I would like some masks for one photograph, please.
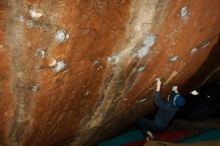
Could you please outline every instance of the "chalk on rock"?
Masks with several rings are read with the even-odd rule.
[[[42,59],[45,58],[46,54],[46,52],[42,49],[41,48],[37,49],[37,51],[35,52],[35,56],[36,56]]]
[[[59,44],[63,43],[65,40],[69,38],[69,33],[68,36],[64,30],[58,30],[55,35],[55,41]]]
[[[42,15],[43,17],[43,13],[38,10],[32,9],[30,9],[29,12],[32,18],[36,20],[37,19],[41,17]]]
[[[191,55],[195,54],[198,50],[198,48],[194,48],[190,51],[190,55]]]
[[[115,55],[111,55],[113,56],[108,57],[110,56],[107,57],[107,61],[112,64],[117,64],[120,60],[119,56]]]
[[[84,95],[84,96],[88,96],[90,93],[91,92],[87,90]]]
[[[57,73],[58,72],[62,71],[65,67],[66,65],[63,60],[59,60],[58,62],[57,60],[55,67],[54,65],[53,71]]]
[[[145,39],[143,43],[143,47],[137,51],[137,55],[140,59],[141,58],[145,57],[148,53],[150,49],[154,44],[156,40],[156,36],[152,34],[148,35]]]
[[[32,85],[32,92],[34,93],[38,91],[38,86],[34,85],[33,87]]]
[[[188,7],[187,6],[183,6],[180,11],[180,16],[183,21],[186,21],[188,18],[188,12],[189,14],[188,9]]]
[[[34,25],[34,21],[32,20],[28,20],[27,19],[26,24],[28,28],[32,28]]]
[[[141,103],[146,101],[148,99],[145,98],[137,101],[135,102],[137,103]]]
[[[24,16],[20,15],[19,16],[18,14],[17,19],[19,22],[24,22]]]
[[[95,65],[99,64],[99,61],[98,60],[94,60],[93,63],[93,65]]]
[[[205,48],[211,43],[207,40],[205,41],[200,44],[200,48]]]
[[[178,56],[173,56],[169,58],[170,63],[171,62],[175,62],[181,58]]]
[[[143,72],[145,70],[145,66],[140,67],[138,68],[138,72]]]

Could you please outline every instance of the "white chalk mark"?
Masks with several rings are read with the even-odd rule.
[[[147,55],[150,49],[154,44],[156,39],[156,36],[152,34],[151,34],[147,36],[143,43],[143,47],[139,50],[137,52],[137,56],[140,58],[142,58]]]
[[[34,24],[33,20],[28,20],[27,19],[26,24],[28,28],[32,28],[34,25]]]
[[[46,53],[43,49],[39,48],[39,50],[38,48],[35,54],[35,56],[40,57],[38,58],[44,59],[46,55]]]
[[[63,60],[59,60],[58,62],[57,60],[55,67],[54,65],[53,71],[57,73],[58,72],[62,71],[65,67],[66,65]]]
[[[180,16],[183,21],[186,21],[188,18],[188,12],[189,14],[188,9],[188,7],[187,6],[183,6],[180,11]]]
[[[146,101],[148,99],[145,98],[137,101],[135,102],[137,103],[141,103]]]
[[[94,60],[93,63],[93,65],[95,65],[99,64],[99,61],[98,60]]]
[[[18,22],[19,21],[20,22],[24,22],[24,16],[20,15],[17,17]]]
[[[206,42],[200,47],[202,48],[206,48],[210,43],[211,42]]]
[[[117,64],[120,60],[119,56],[115,55],[114,55],[107,57],[107,61],[112,64]]]
[[[90,93],[91,92],[87,90],[84,95],[84,96],[88,96]]]
[[[58,30],[55,35],[55,39],[58,44],[60,44],[64,42],[67,38],[66,36],[66,32],[63,30]]]
[[[169,58],[170,63],[171,62],[175,62],[181,58],[178,56],[173,56]]]
[[[32,9],[30,9],[29,12],[32,18],[36,20],[37,19],[41,17],[42,15],[43,17],[43,13],[38,10]]]
[[[35,93],[38,91],[38,86],[34,85],[33,87],[32,85],[32,92]]]
[[[145,70],[145,66],[140,67],[138,68],[138,72],[143,72]]]
[[[190,55],[191,55],[195,54],[198,50],[198,48],[194,48],[190,51]]]

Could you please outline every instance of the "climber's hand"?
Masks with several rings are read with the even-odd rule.
[[[159,92],[160,91],[161,83],[161,82],[160,78],[157,78],[156,81],[156,86],[157,84],[156,91]]]
[[[161,84],[161,79],[159,78],[156,79],[156,84],[160,86]]]

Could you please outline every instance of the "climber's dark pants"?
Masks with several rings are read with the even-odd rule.
[[[138,118],[140,119],[137,119],[136,123],[138,127],[139,129],[140,127],[140,129],[144,136],[145,136],[147,131],[149,130],[155,132],[160,132],[166,129],[164,127],[160,127],[155,124],[154,120],[150,120],[142,118]]]

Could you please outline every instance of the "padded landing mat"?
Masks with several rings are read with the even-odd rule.
[[[218,140],[220,140],[220,129],[214,129],[216,130],[211,130],[198,134],[196,134],[196,135],[185,138],[182,140],[178,142],[182,143],[192,143],[202,141]]]
[[[159,141],[170,142],[176,142],[185,137],[192,135],[192,132],[188,131],[166,131],[155,135],[155,140]]]
[[[211,141],[203,142],[199,142],[188,144],[177,144],[162,142],[155,141],[151,141],[147,142],[144,146],[220,146],[220,140],[216,140],[218,141]]]
[[[144,138],[142,134],[139,130],[135,130],[119,136],[113,139],[100,144],[97,146],[122,146],[120,145],[131,143],[131,142],[142,141]]]

